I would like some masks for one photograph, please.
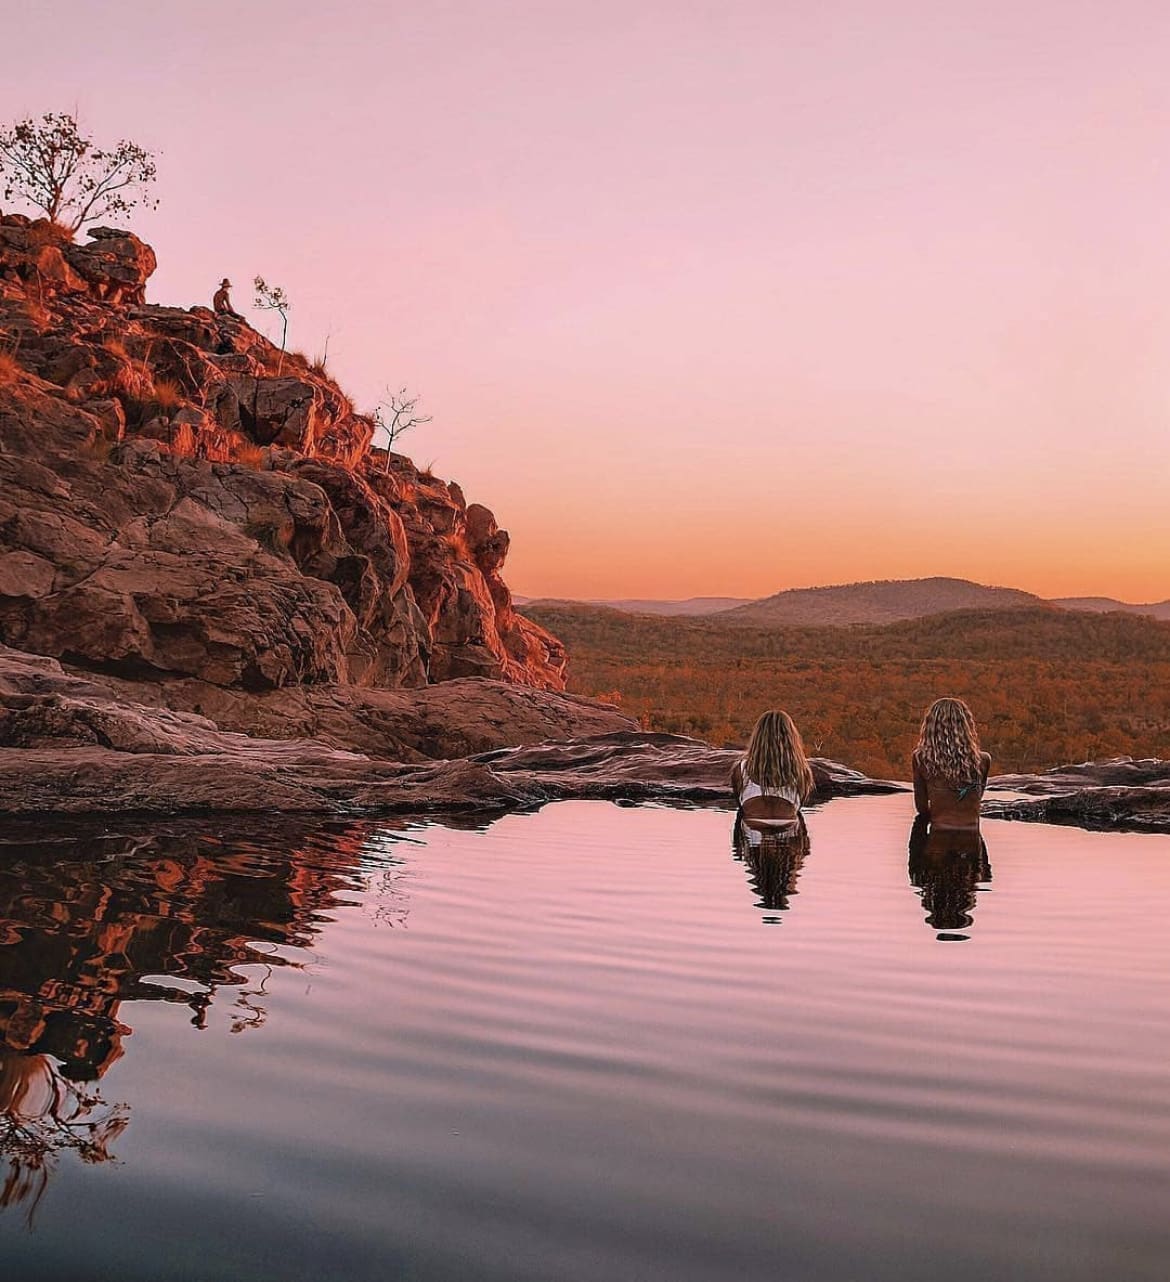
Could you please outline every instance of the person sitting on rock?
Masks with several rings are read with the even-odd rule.
[[[232,308],[229,291],[232,287],[230,280],[224,277],[213,298],[213,310],[217,316],[238,320],[242,320],[244,318]]]

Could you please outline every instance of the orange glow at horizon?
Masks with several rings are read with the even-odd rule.
[[[504,574],[515,593],[526,597],[577,599],[680,599],[723,596],[756,599],[789,589],[878,580],[918,579],[938,576],[967,579],[990,586],[1018,588],[1044,598],[1073,597],[1108,597],[1131,603],[1153,603],[1170,599],[1170,557],[1122,568],[1109,557],[1057,569],[1039,557],[1032,561],[1006,552],[1003,556],[980,555],[977,550],[940,555],[883,555],[809,554],[805,550],[791,558],[744,568],[722,547],[682,565],[673,549],[656,545],[612,549],[612,557],[574,557],[572,549],[552,547],[553,557],[526,555],[522,544],[515,544]]]

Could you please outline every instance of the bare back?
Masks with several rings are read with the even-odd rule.
[[[933,828],[978,830],[980,822],[980,807],[991,764],[991,755],[985,752],[981,754],[981,767],[978,781],[959,787],[944,779],[926,775],[921,768],[917,753],[912,758],[915,804],[917,813],[927,819]]]

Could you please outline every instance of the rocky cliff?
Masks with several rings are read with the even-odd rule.
[[[50,223],[0,215],[0,643],[59,660],[67,671],[100,676],[127,700],[203,714],[228,729],[285,737],[319,734],[334,745],[397,750],[402,741],[387,731],[385,695],[471,676],[499,692],[500,723],[515,700],[508,686],[551,693],[563,689],[566,655],[556,637],[516,613],[501,572],[510,542],[490,511],[399,455],[373,447],[374,421],[357,410],[321,365],[277,349],[243,320],[146,303],[146,285],[156,264],[153,250],[131,234],[98,227],[77,245]],[[549,727],[567,732],[629,724],[615,713],[551,697],[542,703]],[[425,747],[443,754],[443,726],[438,725]],[[503,724],[493,742],[510,741]]]

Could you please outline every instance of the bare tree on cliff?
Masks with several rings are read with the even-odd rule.
[[[157,176],[154,156],[137,144],[124,139],[109,149],[97,147],[92,139],[81,133],[75,116],[50,112],[39,119],[24,118],[0,134],[0,172],[5,200],[20,199],[33,206],[73,235],[84,225],[111,216],[123,216],[136,206],[154,209],[159,203],[147,193]]]
[[[278,365],[278,375],[281,371],[286,347],[288,320],[288,313],[291,307],[290,301],[283,287],[268,284],[263,277],[257,275],[254,280],[255,297],[254,305],[257,309],[274,311],[281,317],[282,327],[280,350],[281,355]]]
[[[389,470],[390,453],[396,440],[405,432],[415,427],[432,421],[432,416],[418,413],[419,395],[410,395],[405,386],[397,391],[387,388],[386,399],[378,405],[374,413],[375,425],[386,433],[386,446],[387,452],[385,468]]]

